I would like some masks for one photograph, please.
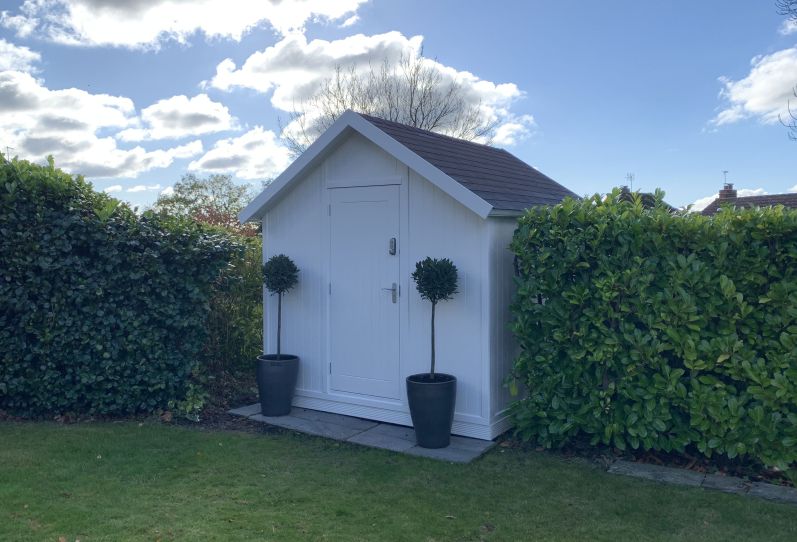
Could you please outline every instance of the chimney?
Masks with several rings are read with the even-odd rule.
[[[734,188],[733,183],[725,183],[722,190],[719,191],[719,200],[735,199],[737,196],[737,192]]]

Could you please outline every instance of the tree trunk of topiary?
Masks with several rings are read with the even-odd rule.
[[[434,380],[435,376],[435,311],[436,303],[432,303],[431,320],[431,372],[430,370],[431,379]]]
[[[278,293],[278,318],[277,341],[277,360],[281,359],[281,311],[282,293]]]

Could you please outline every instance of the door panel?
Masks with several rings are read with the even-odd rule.
[[[399,186],[374,186],[366,187],[330,189],[330,305],[330,389],[340,391],[396,399],[400,397],[399,341],[400,305],[398,297],[399,269]],[[391,239],[396,239],[395,250],[391,250]],[[390,288],[396,284],[396,294]]]

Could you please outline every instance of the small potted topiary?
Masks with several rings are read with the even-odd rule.
[[[418,445],[427,448],[442,448],[449,445],[455,405],[457,380],[453,375],[435,372],[435,310],[438,302],[451,299],[457,291],[457,268],[448,258],[434,259],[428,257],[422,261],[416,263],[416,270],[411,274],[421,298],[431,302],[431,365],[430,372],[411,375],[406,378],[408,402]]]
[[[281,416],[289,414],[291,410],[293,396],[298,374],[299,360],[298,356],[289,354],[283,354],[281,350],[281,324],[282,302],[283,295],[293,288],[298,283],[298,269],[292,260],[281,253],[270,258],[263,267],[264,284],[269,291],[277,295],[278,302],[277,309],[277,353],[260,355],[257,359],[257,378],[261,407],[261,415],[266,416]]]

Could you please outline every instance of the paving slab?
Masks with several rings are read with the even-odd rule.
[[[765,483],[755,482],[751,484],[748,494],[766,499],[797,504],[797,489],[788,487]]]
[[[415,446],[406,450],[404,453],[411,455],[429,458],[443,461],[459,463],[468,463],[479,457],[485,451],[490,448],[488,447],[481,452],[475,450],[471,450],[455,447],[453,444],[445,448],[432,449]]]
[[[714,474],[706,474],[703,482],[702,487],[706,489],[711,489],[734,494],[744,494],[748,492],[750,485],[740,478],[732,476],[725,476]]]
[[[276,426],[318,436],[321,436],[343,441],[361,432],[361,430],[329,422],[322,422],[296,417],[291,415],[276,417],[268,417],[258,414],[250,417],[251,420],[263,422]]]
[[[254,404],[245,406],[229,410],[228,413],[234,415],[248,417],[260,413],[261,409],[260,404],[256,403]]]
[[[377,422],[349,416],[319,411],[301,408],[293,408],[289,416],[304,419],[318,423],[330,423],[360,431],[365,431],[373,428],[380,424]]]
[[[404,427],[386,424],[378,424],[377,426],[356,435],[348,439],[349,442],[360,444],[377,448],[386,449],[397,452],[405,452],[416,445],[413,429]]]
[[[277,417],[261,416],[259,403],[229,410],[230,414],[247,417],[252,420],[300,432],[411,455],[453,462],[466,463],[475,459],[494,446],[495,442],[457,436],[452,436],[450,446],[442,449],[427,449],[417,446],[414,430],[410,427],[389,424],[348,416],[302,408],[293,408],[289,415]]]
[[[677,484],[742,495],[748,495],[786,503],[797,504],[797,488],[782,486],[760,482],[749,482],[737,477],[714,474],[703,474],[678,468],[638,463],[621,460],[617,460],[608,468],[608,472],[663,482]]]
[[[704,474],[682,469],[671,468],[655,465],[618,460],[609,467],[608,471],[612,473],[630,476],[668,483],[699,487],[705,478]]]

